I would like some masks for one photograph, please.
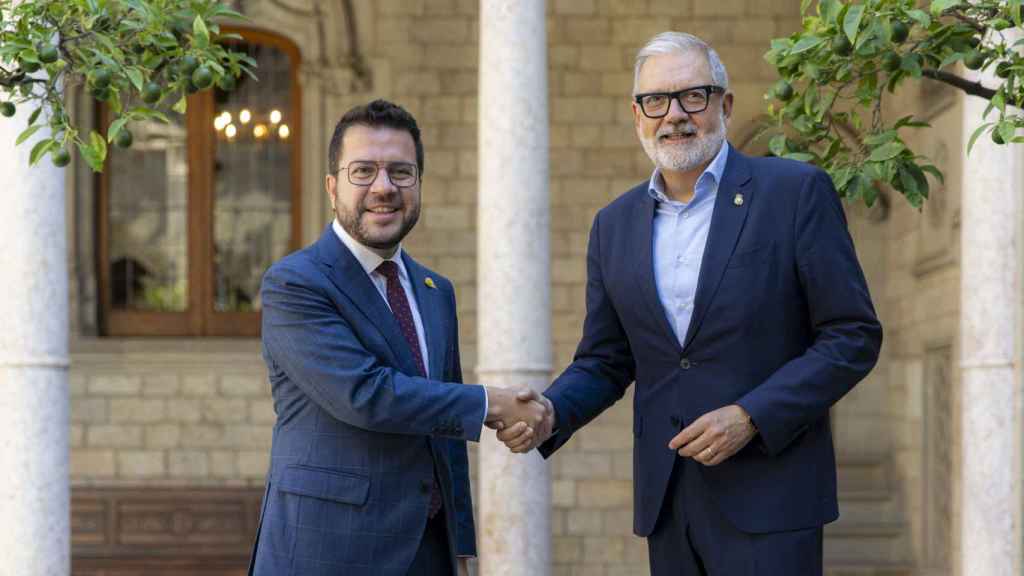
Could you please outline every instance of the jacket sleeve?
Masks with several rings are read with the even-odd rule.
[[[830,178],[824,172],[816,171],[801,191],[794,221],[796,244],[797,273],[806,300],[810,323],[813,327],[813,342],[803,354],[791,360],[737,402],[749,413],[769,454],[777,454],[784,449],[812,423],[825,416],[829,408],[870,372],[877,360],[882,340],[882,328],[876,316],[852,240],[847,230],[845,215]]]
[[[614,306],[606,291],[603,278],[599,212],[592,226],[588,245],[587,264],[586,313],[582,336],[572,363],[544,393],[555,407],[556,433],[538,448],[545,459],[568,441],[571,435],[621,398],[635,377],[635,365],[626,335]]]
[[[261,290],[263,348],[270,365],[279,370],[305,394],[334,418],[363,429],[387,433],[452,437],[475,441],[479,439],[484,418],[485,394],[483,387],[436,381],[408,375],[383,363],[362,345],[356,333],[335,307],[322,285],[318,285],[311,273],[301,271],[296,265],[283,262],[272,267],[264,277]]]
[[[473,557],[477,556],[469,466],[466,441],[451,439],[448,442],[456,520],[454,549],[458,557]],[[458,325],[454,292],[452,292],[451,305],[453,323],[449,342],[453,343],[451,366],[450,372],[447,376],[453,382],[459,383],[463,382],[461,366]]]

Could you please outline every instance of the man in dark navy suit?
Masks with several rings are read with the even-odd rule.
[[[574,361],[543,395],[553,404],[554,435],[518,424],[498,434],[516,452],[538,446],[547,458],[573,434],[621,397],[635,380],[634,418],[635,533],[648,539],[652,575],[811,576],[822,574],[822,525],[837,519],[836,467],[829,421],[829,408],[870,372],[878,356],[882,335],[835,189],[826,173],[810,165],[785,159],[748,157],[730,147],[724,138],[733,103],[726,72],[715,51],[693,35],[669,32],[656,36],[637,54],[633,108],[637,134],[655,166],[652,177],[602,209],[593,221],[588,248],[587,316]]]
[[[326,185],[335,217],[316,243],[275,263],[262,279],[262,340],[277,416],[272,443],[270,468],[250,574],[259,576],[466,576],[466,558],[476,554],[466,442],[479,440],[483,424],[496,428],[518,424],[543,431],[546,407],[538,402],[517,400],[513,390],[462,384],[454,289],[448,280],[417,263],[400,245],[419,217],[424,155],[418,124],[405,109],[381,99],[348,111],[338,123],[331,140]]]

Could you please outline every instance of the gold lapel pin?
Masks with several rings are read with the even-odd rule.
[[[733,203],[737,206],[742,206],[744,202],[744,198],[743,194],[739,193],[737,193],[734,197]]]
[[[426,277],[424,281],[424,284],[430,288],[435,289],[436,289],[436,285],[432,278],[430,277]]]

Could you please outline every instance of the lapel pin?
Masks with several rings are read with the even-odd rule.
[[[734,205],[738,206],[742,206],[744,202],[744,198],[743,194],[739,193],[737,193],[734,197],[733,201]]]
[[[436,289],[436,285],[432,278],[430,277],[426,277],[424,281],[424,284],[430,288],[435,289]]]

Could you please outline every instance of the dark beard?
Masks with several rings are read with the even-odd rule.
[[[418,205],[414,210],[405,216],[398,231],[389,238],[382,240],[373,240],[367,237],[367,233],[360,222],[360,216],[366,211],[360,211],[354,219],[349,213],[344,213],[340,210],[336,210],[336,216],[340,224],[354,240],[367,247],[379,250],[390,250],[394,248],[404,239],[417,223],[420,215],[420,209]]]

